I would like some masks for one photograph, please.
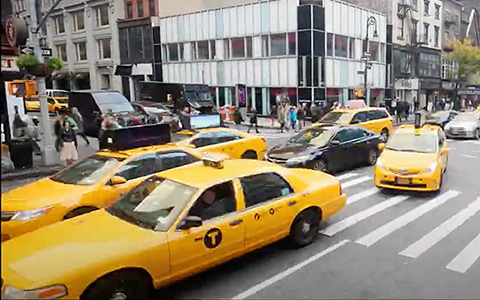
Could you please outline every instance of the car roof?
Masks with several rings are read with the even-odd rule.
[[[119,91],[113,90],[75,90],[68,93],[93,93],[91,94],[96,93],[120,93]]]
[[[132,156],[144,154],[150,152],[166,151],[175,150],[182,150],[189,153],[194,152],[200,152],[198,151],[187,147],[179,146],[173,143],[168,143],[168,144],[148,146],[119,151],[113,151],[105,149],[98,152],[96,154],[107,156],[120,157],[124,157],[124,158]]]
[[[177,168],[163,171],[160,177],[164,178],[197,188],[204,188],[240,177],[269,172],[276,172],[281,174],[285,173],[282,167],[265,161],[246,159],[227,159],[223,161],[224,167],[220,169],[204,165],[202,161]]]
[[[430,124],[423,125],[421,128],[416,129],[414,124],[407,124],[405,125],[401,125],[396,131],[396,133],[411,133],[419,135],[436,135],[440,127],[436,125]]]
[[[366,107],[364,108],[342,108],[333,110],[332,112],[341,112],[350,113],[364,111],[384,110],[386,110],[385,108],[377,107]]]

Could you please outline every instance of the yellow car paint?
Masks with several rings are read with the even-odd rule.
[[[377,187],[402,190],[419,191],[436,191],[441,188],[442,176],[447,169],[449,152],[442,129],[434,125],[425,125],[417,130],[414,125],[401,125],[395,132],[392,138],[398,134],[414,135],[420,137],[428,136],[434,138],[438,146],[435,151],[424,153],[409,151],[401,151],[389,149],[389,141],[379,157],[380,164],[378,161],[374,168],[374,182]],[[430,169],[434,166],[434,170]]]
[[[123,194],[151,174],[132,179],[120,185],[110,185],[109,180],[124,166],[144,155],[179,150],[200,159],[203,155],[200,151],[193,149],[167,144],[167,145],[144,147],[120,152],[100,151],[95,155],[123,159],[118,165],[99,178],[96,182],[90,185],[66,184],[52,180],[55,175],[18,188],[10,191],[2,195],[1,209],[2,215],[2,242],[37,229],[63,220],[69,212],[85,207],[102,208],[111,204]],[[44,214],[30,220],[17,220],[3,221],[3,215],[12,212],[25,211],[50,207]]]
[[[307,208],[320,207],[322,219],[326,219],[343,208],[346,202],[346,195],[342,193],[339,180],[328,174],[311,170],[285,168],[268,162],[256,160],[225,160],[222,168],[209,167],[200,162],[162,172],[158,176],[174,182],[183,183],[197,190],[194,195],[188,200],[171,226],[163,231],[146,229],[122,220],[103,209],[43,228],[8,241],[2,244],[1,268],[4,284],[25,291],[55,285],[64,285],[68,291],[65,299],[79,298],[86,289],[102,276],[128,268],[141,269],[149,274],[155,288],[164,286],[276,241],[287,236],[296,217]],[[180,223],[203,192],[212,186],[227,181],[233,181],[237,211],[202,222],[201,226],[188,229],[177,229]],[[239,178],[269,172],[274,172],[288,181],[294,191],[290,194],[246,208]],[[207,248],[204,237],[217,231],[211,231],[212,227],[221,232],[222,240],[212,248]],[[238,226],[231,226],[231,221],[242,220]]]
[[[48,105],[48,109],[50,113],[56,113],[63,109],[67,109],[69,107],[68,104],[68,97],[55,97],[57,98],[52,97],[48,97],[47,99]]]

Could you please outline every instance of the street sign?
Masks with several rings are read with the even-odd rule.
[[[35,48],[31,47],[22,46],[21,48],[20,46],[21,53],[24,54],[30,55],[34,55],[34,49]],[[42,52],[42,56],[47,57],[51,57],[52,55],[52,49],[50,48],[41,48]]]

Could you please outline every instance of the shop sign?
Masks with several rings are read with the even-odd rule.
[[[18,72],[19,70],[18,66],[16,64],[16,59],[18,59],[14,56],[3,56],[1,57],[2,67],[2,71],[14,72]]]
[[[454,90],[456,85],[456,83],[454,82],[442,82],[442,88],[445,90]]]
[[[400,90],[418,90],[419,86],[419,79],[405,79],[401,78],[403,79],[396,79],[395,82],[395,89]]]
[[[473,89],[469,89],[459,90],[458,93],[460,95],[480,95],[480,88],[475,89],[474,87]]]

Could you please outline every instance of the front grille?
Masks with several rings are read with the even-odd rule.
[[[2,222],[9,221],[11,220],[16,213],[17,212],[3,211],[1,213],[1,220]]]
[[[409,175],[415,175],[420,173],[420,171],[414,171],[406,170],[406,171],[395,169],[387,169],[391,172],[395,174],[408,176]]]
[[[428,186],[425,184],[397,184],[396,182],[392,181],[390,181],[382,180],[381,183],[382,184],[394,186],[404,187],[421,188],[425,188]]]
[[[271,162],[275,163],[279,163],[281,164],[286,163],[287,159],[283,159],[274,157],[267,156],[267,158],[266,159]]]

